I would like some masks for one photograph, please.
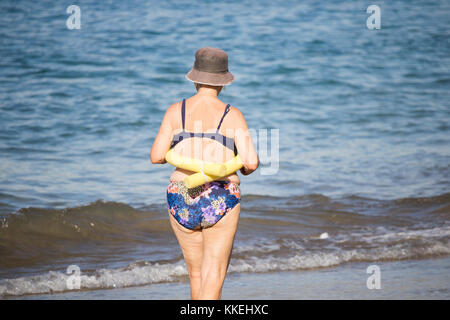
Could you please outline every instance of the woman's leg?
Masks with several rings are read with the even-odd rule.
[[[180,225],[173,216],[169,212],[171,226],[177,238],[183,253],[184,258],[186,263],[190,279],[191,295],[191,299],[195,300],[199,298],[199,294],[201,286],[201,272],[203,247],[202,232],[201,230],[194,230],[188,229]]]
[[[235,235],[237,229],[240,212],[240,204],[238,204],[223,217],[213,226],[202,230],[203,240],[203,258],[201,270],[201,287],[199,299],[220,299],[223,285],[230,260]]]

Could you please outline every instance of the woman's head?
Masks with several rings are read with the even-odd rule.
[[[205,47],[198,50],[195,55],[195,60],[193,68],[186,74],[186,78],[194,83],[198,91],[203,86],[224,88],[224,86],[232,83],[235,77],[228,71],[228,56],[226,52],[217,48]]]

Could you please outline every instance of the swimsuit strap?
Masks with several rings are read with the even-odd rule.
[[[185,99],[183,99],[182,104],[181,115],[182,113],[182,128],[184,132],[185,129]]]
[[[229,112],[230,108],[230,104],[227,104],[226,108],[225,109],[224,113],[221,119],[217,128],[216,132],[219,132],[222,122],[226,114]]]

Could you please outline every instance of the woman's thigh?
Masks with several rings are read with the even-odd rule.
[[[184,258],[186,262],[189,272],[200,272],[203,257],[202,253],[203,251],[203,247],[202,230],[193,230],[186,228],[179,224],[175,218],[169,213],[170,219],[170,223],[175,234],[178,240],[180,246],[182,250]]]
[[[213,226],[202,230],[203,240],[203,267],[219,267],[224,271],[227,269],[230,258],[234,240],[237,229],[240,213],[240,204],[238,204],[223,217]]]

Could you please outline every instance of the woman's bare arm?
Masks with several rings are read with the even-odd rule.
[[[166,163],[165,156],[170,147],[173,136],[173,132],[171,123],[171,119],[173,112],[176,107],[177,103],[175,103],[168,108],[165,114],[161,124],[160,129],[154,141],[150,154],[150,158],[152,163],[161,164]]]
[[[233,118],[235,125],[235,137],[234,137],[237,150],[240,157],[244,163],[244,166],[240,170],[242,174],[246,175],[250,174],[258,168],[259,164],[259,159],[252,140],[250,135],[246,121],[242,113],[237,108],[233,108],[234,117]]]

